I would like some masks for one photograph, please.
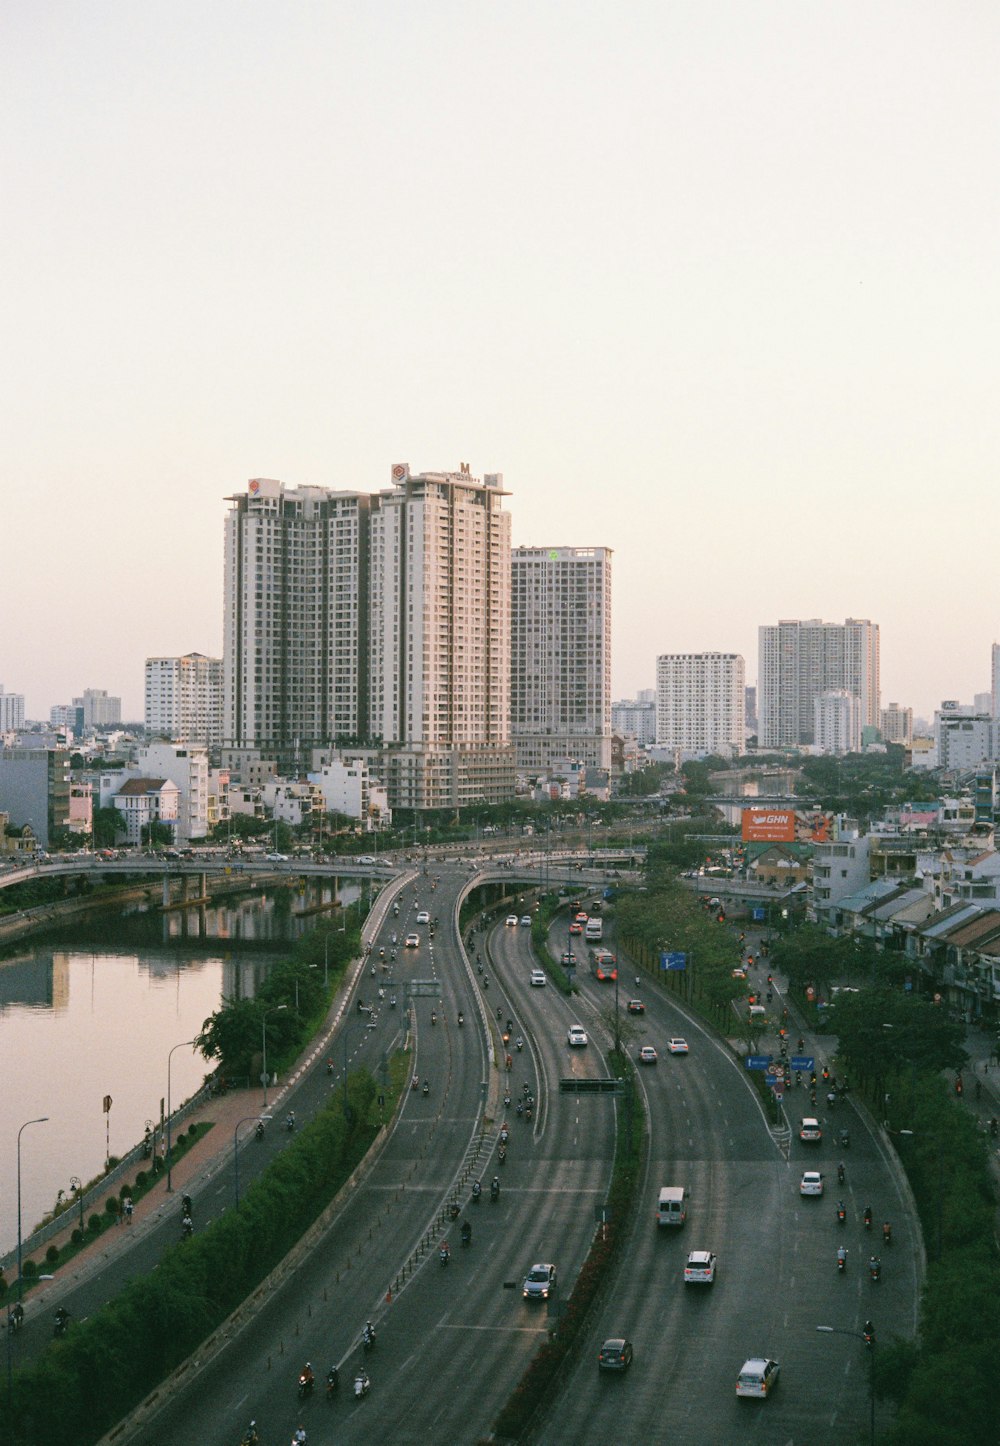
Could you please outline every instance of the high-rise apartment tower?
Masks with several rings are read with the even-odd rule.
[[[811,745],[815,740],[815,700],[825,692],[844,689],[860,700],[861,726],[878,728],[880,721],[880,677],[879,626],[867,620],[847,619],[844,624],[825,623],[816,619],[807,621],[789,620],[759,627],[758,710],[760,748]]]
[[[511,555],[511,735],[519,770],[535,773],[545,772],[555,760],[576,759],[590,767],[611,768],[611,550],[606,548],[560,548],[515,548]]]

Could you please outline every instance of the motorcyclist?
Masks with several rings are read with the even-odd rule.
[[[300,1425],[296,1430],[293,1437],[293,1446],[307,1446],[307,1434],[304,1427]]]
[[[243,1437],[242,1446],[259,1446],[259,1437],[256,1426],[256,1420],[251,1420]]]
[[[185,1214],[182,1219],[181,1227],[182,1229],[182,1237],[186,1239],[190,1237],[193,1232],[193,1220],[189,1214]]]
[[[374,1348],[375,1342],[375,1330],[370,1320],[365,1323],[362,1339],[363,1344],[366,1351]]]
[[[498,1198],[500,1191],[500,1185],[499,1176],[494,1175],[491,1182],[491,1197],[494,1199]]]
[[[843,1245],[839,1245],[837,1252],[837,1258],[838,1268],[841,1270],[845,1269],[847,1257],[847,1248]]]
[[[871,1228],[873,1216],[870,1205],[866,1205],[863,1214],[864,1227],[867,1230]]]
[[[446,1241],[440,1246],[439,1257],[441,1265],[447,1265],[450,1259],[450,1249]]]
[[[879,1280],[881,1267],[879,1257],[872,1255],[869,1261],[869,1269],[872,1280]]]
[[[425,1096],[429,1094],[429,1081],[425,1078],[422,1089]]]
[[[332,1059],[327,1058],[326,1063],[326,1072],[328,1076],[332,1075],[334,1071],[334,1067]]]
[[[481,1195],[481,1182],[477,1180],[473,1183],[472,1190],[472,1197],[477,1203]]]
[[[313,1388],[315,1380],[313,1369],[310,1362],[307,1361],[301,1374],[300,1381],[306,1392],[311,1392]]]
[[[327,1389],[327,1394],[331,1395],[337,1390],[339,1383],[339,1374],[337,1366],[332,1366],[328,1371],[326,1379]]]
[[[846,1209],[843,1201],[838,1199],[836,1210],[837,1208],[837,1216],[838,1222],[843,1223],[846,1218]]]
[[[258,1140],[262,1139],[265,1133],[265,1129],[263,1120],[258,1119],[255,1128],[255,1133]]]
[[[515,1042],[516,1048],[519,1052],[523,1049],[524,1043],[523,1037],[521,1035],[517,1035]]]
[[[838,1183],[844,1184],[845,1178],[845,1167],[843,1161],[839,1162],[838,1161],[837,1172]]]
[[[461,1027],[464,1023],[464,1015],[462,1011],[459,1011],[457,1017],[458,1021],[458,1025]]]
[[[290,1111],[286,1119],[286,1127],[289,1132],[295,1131],[295,1115],[294,1111]]]
[[[891,1245],[892,1241],[892,1230],[891,1223],[887,1221],[883,1221],[882,1228],[883,1240],[885,1245]]]
[[[461,1229],[461,1236],[463,1243],[467,1245],[471,1243],[472,1231],[470,1222],[466,1220],[463,1223]]]
[[[431,1024],[436,1025],[437,1016],[435,1010],[432,1010],[431,1015]]]
[[[57,1335],[61,1335],[65,1333],[67,1329],[69,1320],[69,1311],[64,1307],[59,1307],[55,1313],[55,1331]]]

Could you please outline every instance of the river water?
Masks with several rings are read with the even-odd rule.
[[[214,1066],[188,1045],[224,997],[252,996],[270,967],[289,954],[289,945],[325,916],[299,914],[300,898],[289,890],[260,890],[222,904],[165,914],[143,906],[109,911],[94,919],[23,941],[0,961],[0,1254],[17,1245],[17,1137],[21,1129],[20,1162],[22,1236],[26,1238],[77,1176],[86,1184],[102,1171],[107,1155],[121,1156],[142,1139],[147,1120],[157,1126],[167,1102],[169,1054],[170,1097],[174,1110],[197,1089]],[[339,894],[344,905],[357,898],[358,890],[348,885]],[[27,1122],[45,1116],[48,1121],[20,1129]]]

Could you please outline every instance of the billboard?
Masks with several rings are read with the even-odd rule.
[[[756,842],[813,843],[830,841],[833,836],[833,817],[830,813],[818,811],[807,812],[778,808],[747,808],[742,811],[742,838],[744,842]]]
[[[796,818],[795,811],[791,809],[747,809],[742,810],[742,839],[746,842],[794,842],[796,835]]]

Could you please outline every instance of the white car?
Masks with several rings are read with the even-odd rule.
[[[567,1038],[568,1046],[581,1047],[588,1045],[588,1038],[586,1033],[582,1026],[577,1025],[573,1025],[569,1027]]]
[[[504,924],[509,927],[518,927],[518,917],[514,914],[507,916]]]
[[[801,1141],[809,1143],[819,1143],[822,1138],[822,1130],[818,1120],[814,1117],[802,1117],[800,1124],[799,1136]]]
[[[557,1277],[557,1271],[555,1265],[550,1263],[536,1263],[531,1267],[523,1285],[523,1298],[528,1299],[548,1299],[555,1289]]]
[[[678,1037],[674,1037],[667,1040],[667,1049],[671,1055],[686,1054],[689,1052],[688,1045],[685,1039]]]
[[[285,862],[289,861],[289,856],[279,852],[273,852],[266,855],[266,861],[277,862]]]
[[[404,942],[404,947],[411,948],[415,948],[419,947],[420,941],[419,935],[416,933],[408,933]]]
[[[520,918],[520,926],[525,927],[531,927],[532,921],[531,915],[525,914]]]
[[[367,866],[375,865],[378,861],[372,856],[360,856],[358,862],[362,865],[369,865]]]
[[[707,1251],[692,1251],[688,1255],[684,1270],[684,1284],[700,1283],[709,1285],[713,1284],[716,1276],[717,1260],[715,1253]]]
[[[736,1395],[744,1397],[766,1398],[777,1383],[779,1372],[779,1363],[769,1358],[749,1358],[744,1363],[737,1378]]]
[[[800,1184],[800,1196],[822,1196],[824,1192],[824,1178],[822,1172],[809,1170],[803,1173]]]
[[[530,978],[530,984],[534,987],[544,987],[546,983],[546,976],[544,970],[535,968],[531,971]]]
[[[416,916],[416,923],[425,925],[430,923],[430,917],[429,912],[425,910],[420,910]]]
[[[646,1065],[657,1065],[657,1053],[654,1047],[650,1045],[645,1045],[640,1048],[638,1059],[640,1063]]]

